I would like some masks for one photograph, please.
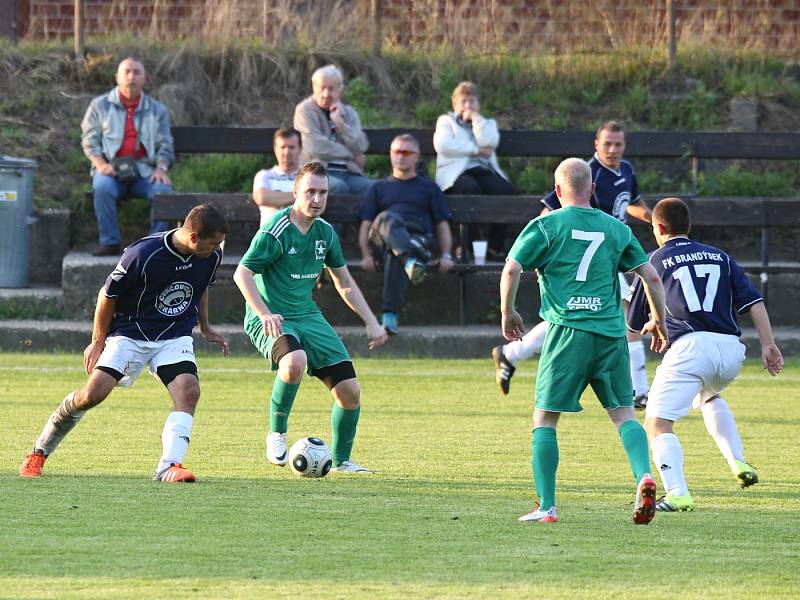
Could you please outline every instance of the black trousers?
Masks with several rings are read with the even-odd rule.
[[[424,264],[430,260],[431,256],[430,248],[431,238],[419,224],[406,220],[396,212],[388,210],[378,214],[371,226],[369,234],[369,246],[378,268],[383,270],[384,276],[382,295],[382,312],[398,312],[405,303],[405,296],[408,280],[404,267],[406,261],[412,257]]]
[[[513,195],[517,193],[513,185],[504,178],[492,170],[484,167],[474,167],[463,172],[456,180],[453,185],[443,193],[447,194],[468,195]],[[487,238],[489,249],[498,254],[505,255],[507,240],[507,225],[503,224],[489,225]],[[473,239],[484,234],[477,230],[471,232],[470,237]],[[462,252],[468,252],[470,249],[462,249]]]

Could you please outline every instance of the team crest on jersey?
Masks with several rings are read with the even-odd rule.
[[[157,310],[162,314],[169,317],[174,317],[179,315],[185,311],[189,306],[191,302],[193,294],[193,288],[188,282],[173,282],[158,295],[155,305]]]
[[[612,215],[619,220],[624,222],[626,219],[627,211],[631,198],[630,192],[624,191],[619,194],[615,199],[612,211]]]
[[[324,259],[327,249],[326,240],[316,240],[315,245],[315,256],[316,260],[320,260]]]

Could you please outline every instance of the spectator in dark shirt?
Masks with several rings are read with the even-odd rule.
[[[383,324],[388,333],[396,334],[398,329],[398,314],[405,302],[405,292],[408,282],[417,285],[425,279],[425,265],[431,257],[431,243],[435,232],[439,248],[438,269],[444,273],[453,267],[451,251],[452,237],[448,220],[452,215],[439,187],[428,179],[418,175],[416,167],[419,156],[419,144],[413,136],[405,134],[396,137],[391,143],[390,152],[392,175],[384,180],[378,181],[366,192],[360,212],[359,246],[362,254],[362,267],[367,271],[384,270],[384,284],[382,298]]]

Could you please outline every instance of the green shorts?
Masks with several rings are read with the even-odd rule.
[[[293,335],[301,344],[307,356],[307,362],[308,372],[340,363],[351,359],[342,341],[320,312],[306,315],[291,317],[285,317],[283,323],[283,335]],[[245,324],[245,330],[254,345],[265,358],[270,361],[272,371],[277,370],[278,365],[272,361],[272,347],[277,338],[265,335],[260,320],[254,319]]]
[[[580,400],[581,393],[590,385],[604,408],[611,409],[633,405],[633,387],[630,372],[628,345],[625,337],[613,338],[551,323],[548,328],[540,359],[536,383],[536,397],[535,408],[555,412],[581,412]]]

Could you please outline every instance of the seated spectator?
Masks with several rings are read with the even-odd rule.
[[[390,152],[392,176],[379,181],[366,191],[358,216],[361,221],[358,240],[362,256],[362,267],[367,271],[384,270],[384,282],[382,296],[382,324],[388,333],[396,334],[398,330],[398,313],[405,302],[405,290],[409,281],[415,286],[425,279],[425,264],[431,257],[430,247],[435,227],[440,254],[438,262],[439,270],[445,272],[453,267],[451,252],[452,238],[448,219],[452,216],[440,189],[432,181],[417,174],[416,167],[419,156],[419,144],[413,136],[405,134],[396,137],[392,142]]]
[[[83,151],[92,164],[93,203],[99,231],[99,247],[92,253],[96,256],[112,256],[121,254],[121,237],[117,221],[117,201],[125,197],[141,197],[152,203],[155,194],[172,192],[172,187],[167,172],[174,160],[173,139],[171,134],[168,111],[165,106],[142,92],[146,79],[145,68],[139,60],[128,57],[119,64],[116,74],[116,87],[108,93],[92,99],[81,124],[82,133],[81,142]],[[168,230],[167,223],[155,222],[151,220],[151,233]]]
[[[361,127],[357,112],[350,106],[343,104],[340,99],[343,88],[343,77],[339,69],[332,64],[316,70],[312,76],[312,96],[297,104],[294,115],[294,128],[301,132],[303,151],[300,159],[303,164],[313,161],[321,162],[328,167],[329,194],[361,194],[375,182],[365,176],[363,169],[366,164],[366,152],[369,142]]]
[[[301,140],[299,132],[292,128],[279,128],[273,136],[273,149],[277,163],[272,169],[261,169],[255,176],[253,186],[253,199],[260,211],[260,226],[264,225],[274,213],[280,209],[293,204],[294,199],[291,193],[299,167],[299,159],[302,148]]]
[[[501,169],[496,158],[495,149],[500,141],[496,121],[481,116],[478,87],[470,81],[463,81],[456,86],[452,96],[453,111],[438,117],[433,140],[437,156],[436,181],[445,194],[474,195],[512,195],[516,192],[508,177]],[[506,247],[506,225],[492,225],[489,230],[488,240],[490,254],[504,256]]]

